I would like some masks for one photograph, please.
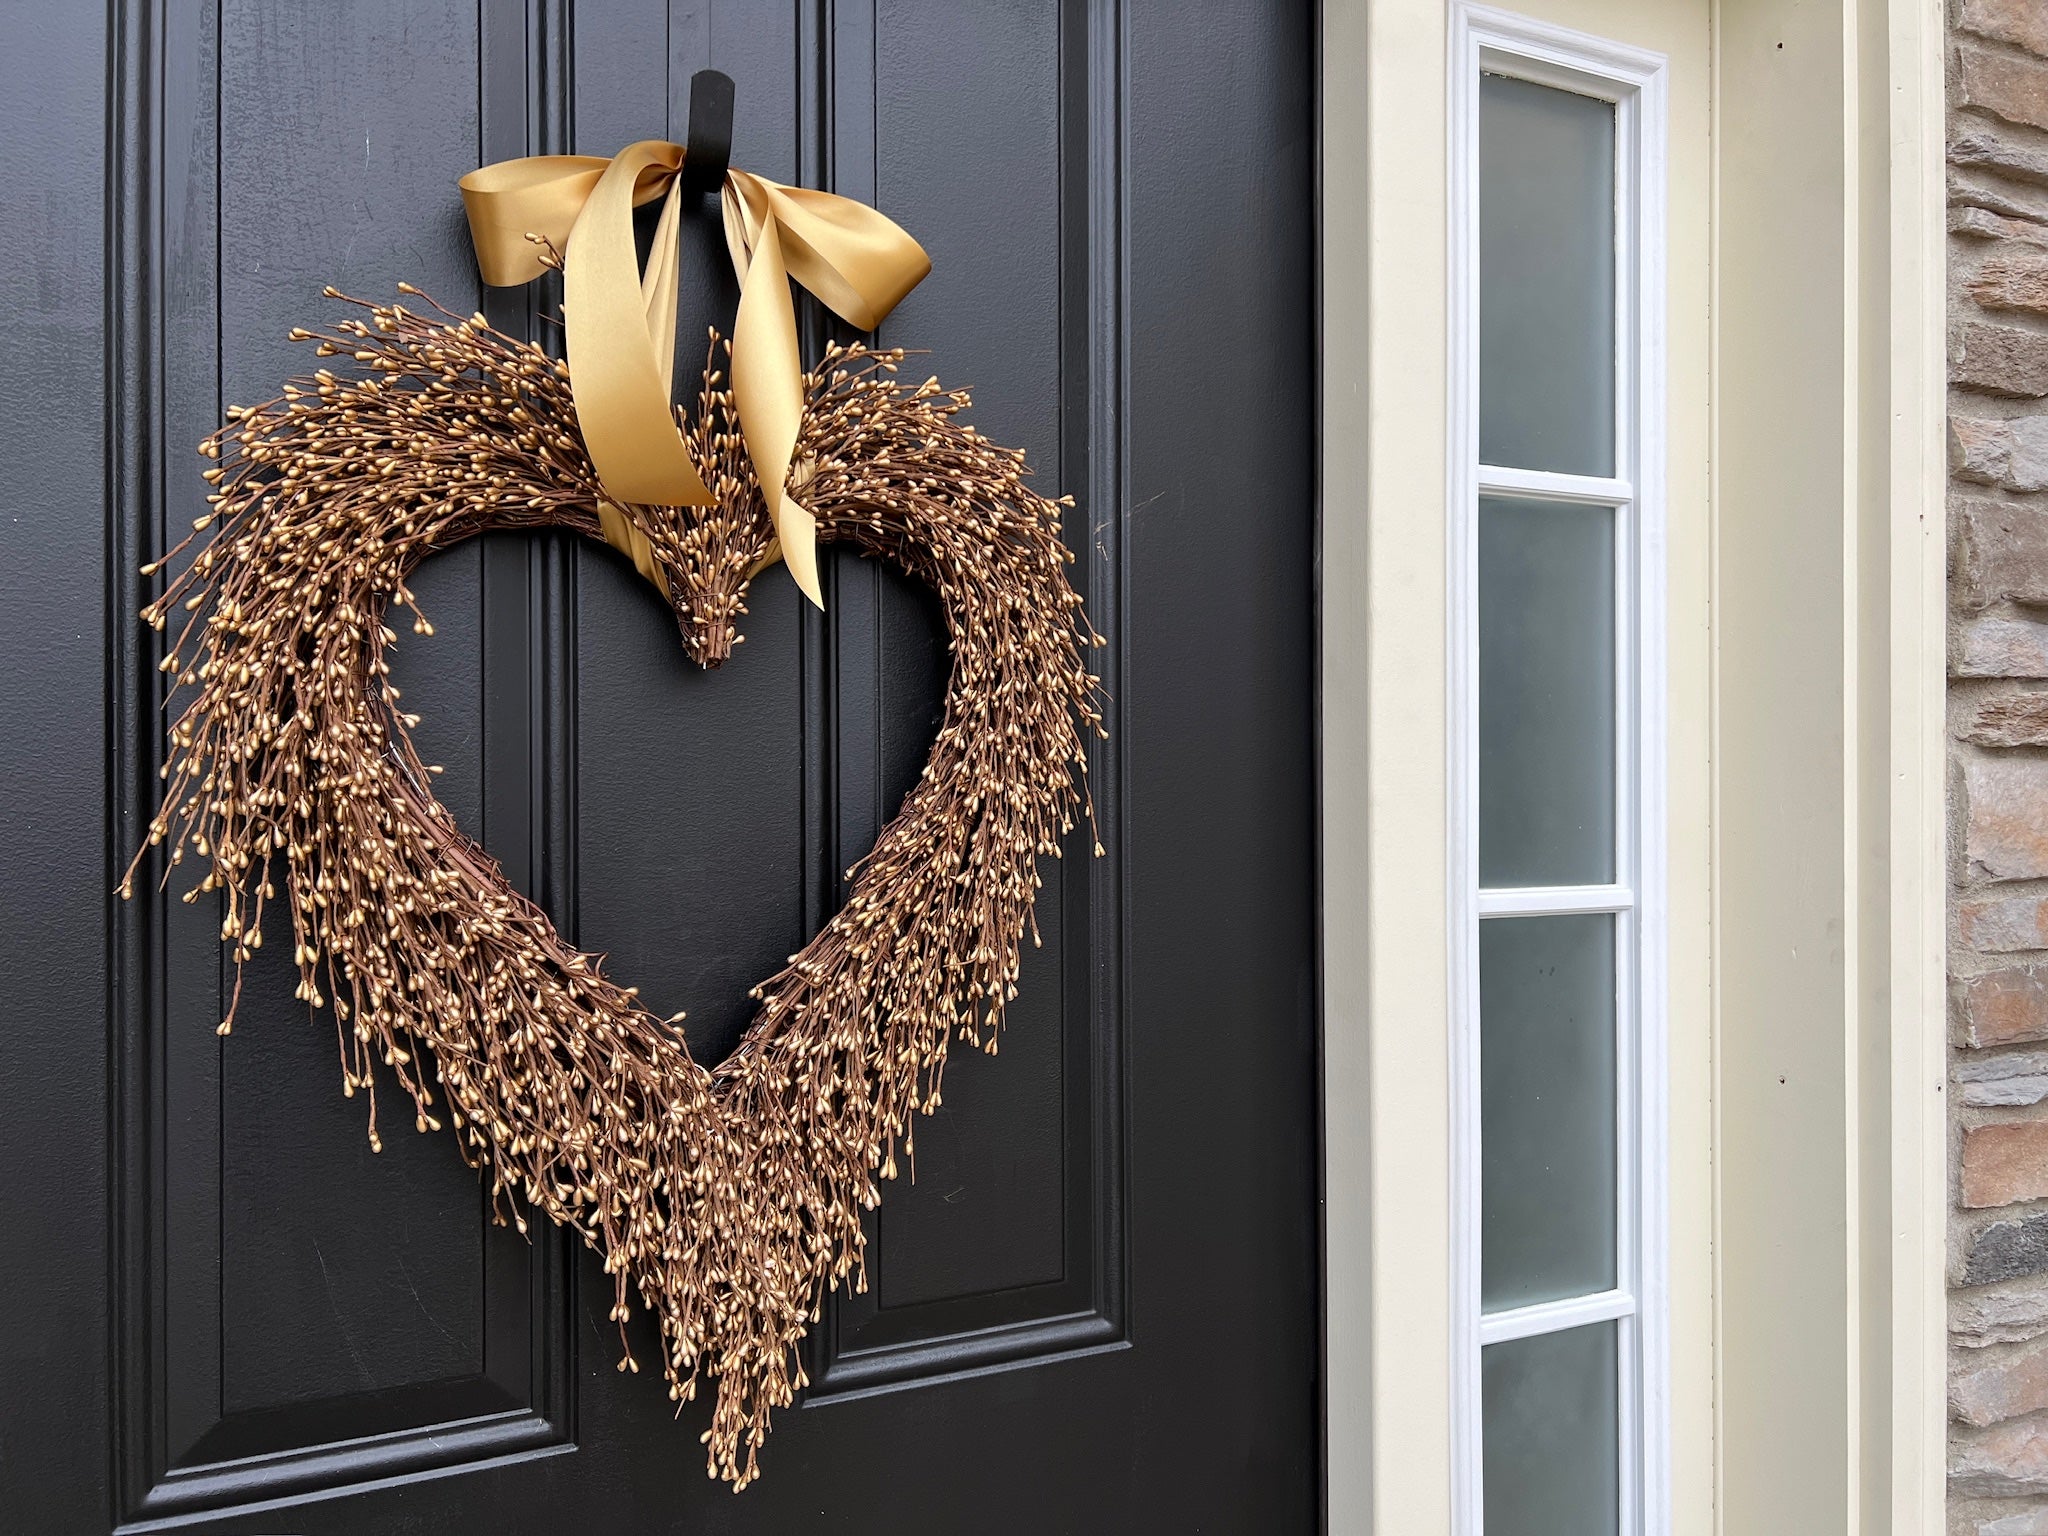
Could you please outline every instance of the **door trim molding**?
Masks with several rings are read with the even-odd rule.
[[[1941,1529],[1947,1498],[1947,1051],[1946,564],[1947,262],[1945,168],[1945,16],[1939,0],[1888,0],[1882,131],[1889,148],[1887,230],[1891,260],[1882,304],[1890,317],[1888,483],[1883,489],[1888,533],[1889,747],[1889,1046],[1890,1346],[1889,1527],[1895,1532]]]

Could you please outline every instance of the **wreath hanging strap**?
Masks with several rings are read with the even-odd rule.
[[[370,1143],[382,1145],[374,1089],[381,1065],[409,1094],[418,1131],[448,1129],[490,1182],[495,1209],[522,1230],[534,1211],[576,1231],[603,1257],[621,1330],[635,1296],[658,1321],[670,1394],[680,1404],[715,1379],[707,1467],[737,1488],[754,1479],[771,1414],[805,1384],[798,1345],[832,1284],[865,1285],[862,1215],[913,1147],[912,1113],[938,1109],[949,1036],[994,1047],[1041,881],[1038,867],[1086,815],[1086,736],[1104,724],[1084,649],[1098,642],[1068,579],[1061,507],[1030,490],[1021,453],[991,444],[963,420],[967,394],[899,380],[902,352],[833,347],[814,371],[796,369],[793,325],[748,325],[790,299],[774,260],[860,324],[824,272],[850,271],[818,226],[873,228],[814,195],[731,173],[726,208],[746,250],[745,293],[728,379],[715,336],[693,412],[672,411],[658,362],[673,315],[672,274],[634,288],[638,348],[621,390],[590,386],[607,365],[576,266],[673,175],[672,146],[638,146],[601,167],[566,230],[523,244],[535,268],[569,259],[569,363],[435,305],[369,304],[323,331],[293,331],[330,364],[263,405],[235,410],[205,446],[210,506],[193,537],[146,570],[173,574],[144,617],[161,630],[177,609],[190,615],[162,666],[192,697],[172,728],[165,797],[148,839],[205,871],[185,900],[217,892],[238,978],[220,1032],[233,1028],[245,962],[287,924],[303,1001],[332,1013],[346,1095],[370,1095]],[[387,663],[399,609],[431,634],[407,581],[422,559],[489,529],[560,527],[621,543],[670,599],[688,654],[709,667],[731,654],[749,580],[781,549],[798,578],[807,538],[845,542],[931,586],[944,608],[953,661],[941,726],[918,782],[851,877],[849,901],[781,972],[754,988],[758,1014],[735,1053],[711,1069],[693,1060],[681,1032],[559,935],[436,799]],[[663,390],[653,482],[598,449],[592,417],[650,384]],[[522,161],[464,185],[486,247],[515,227],[541,168]],[[921,275],[922,252],[903,235],[892,287],[847,283],[884,311]],[[758,442],[787,383],[789,441]]]

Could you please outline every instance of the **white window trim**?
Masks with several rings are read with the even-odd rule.
[[[1668,1235],[1665,716],[1665,400],[1666,62],[1663,56],[1483,6],[1453,1],[1450,19],[1449,97],[1448,704],[1450,783],[1448,787],[1452,1177],[1451,1309],[1453,1529],[1460,1536],[1481,1536],[1483,1515],[1480,1366],[1482,1345],[1609,1319],[1620,1321],[1621,1530],[1629,1536],[1653,1536],[1670,1528]],[[1483,492],[1617,507],[1617,822],[1615,884],[1605,887],[1480,892],[1478,884],[1477,506]],[[1481,1318],[1478,1228],[1480,1211],[1478,925],[1483,917],[1599,911],[1617,913],[1617,1285],[1613,1291]],[[1478,102],[1481,68],[1615,102],[1617,112],[1616,475],[1600,478],[1481,466],[1478,455]]]

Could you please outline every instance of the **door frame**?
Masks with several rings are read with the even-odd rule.
[[[1710,29],[1709,290],[1705,528],[1696,531],[1698,596],[1673,601],[1672,832],[1698,849],[1673,852],[1673,1074],[1695,1071],[1702,1111],[1690,1146],[1680,1108],[1673,1160],[1704,1161],[1673,1234],[1674,1530],[1940,1530],[1945,1500],[1944,410],[1943,13],[1938,0],[1700,0]],[[1326,1511],[1331,1532],[1453,1532],[1453,1163],[1448,910],[1447,433],[1450,7],[1446,0],[1324,0],[1321,43],[1322,379],[1321,655]],[[1604,0],[1527,0],[1540,17],[1597,13]],[[1786,932],[1834,934],[1833,942],[1787,946]]]

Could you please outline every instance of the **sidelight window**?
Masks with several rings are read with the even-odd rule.
[[[1662,60],[1475,6],[1455,12],[1452,97],[1451,850],[1455,1169],[1453,1299],[1458,1524],[1462,1536],[1648,1536],[1667,1528],[1664,1488],[1662,742]]]

